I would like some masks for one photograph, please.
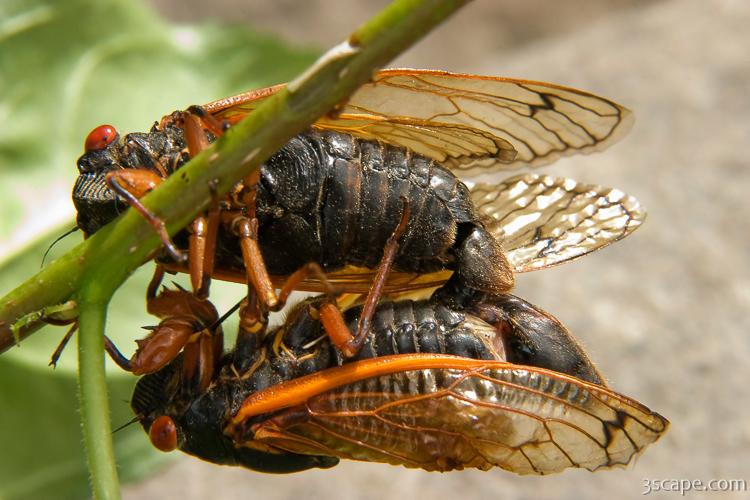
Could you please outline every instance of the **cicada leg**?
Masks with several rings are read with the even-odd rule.
[[[165,289],[157,293],[164,274],[163,268],[158,266],[147,290],[147,306],[148,312],[162,319],[158,326],[148,328],[150,332],[146,338],[137,341],[138,347],[134,355],[129,359],[123,356],[111,340],[105,338],[105,349],[116,364],[125,370],[137,375],[152,373],[164,367],[182,351],[184,355],[182,365],[184,374],[183,379],[187,387],[202,392],[207,388],[213,377],[216,361],[223,353],[223,334],[218,321],[218,313],[212,304],[181,288],[175,290]]]
[[[240,309],[238,331],[235,348],[233,351],[232,370],[238,378],[245,378],[251,376],[265,356],[261,349],[262,343],[268,324],[268,313],[264,310],[254,294],[250,294]]]
[[[48,365],[56,368],[57,363],[63,351],[78,328],[77,322],[75,322],[67,332],[56,348],[52,355]]]
[[[328,281],[322,268],[317,263],[309,263],[297,270],[288,277],[277,294],[266,268],[258,241],[258,219],[240,216],[234,218],[232,224],[240,239],[248,286],[248,302],[241,315],[237,350],[250,351],[250,348],[240,347],[245,342],[255,347],[256,343],[256,333],[264,331],[267,323],[267,311],[277,311],[282,309],[292,291],[309,275],[315,275],[324,287],[329,299],[322,307],[326,312],[326,319],[335,316],[323,325],[335,344],[343,347],[346,340],[339,342],[339,339],[347,339],[351,336],[335,303],[336,290]]]
[[[377,269],[376,275],[369,290],[358,322],[357,333],[353,336],[349,333],[348,338],[340,340],[341,344],[337,343],[343,354],[348,357],[353,357],[360,351],[369,333],[371,321],[378,303],[382,295],[385,284],[399,248],[399,241],[406,229],[411,212],[407,199],[402,198],[403,207],[400,222],[387,240],[382,257]],[[340,329],[344,322],[339,309],[336,317],[332,315],[333,311],[328,311],[327,317],[337,325],[336,332],[345,333]],[[325,320],[321,316],[321,320],[325,326]],[[326,331],[333,331],[326,328]]]
[[[356,335],[352,335],[345,323],[340,310],[336,305],[334,287],[329,284],[321,267],[314,263],[310,263],[294,272],[285,282],[277,295],[266,268],[258,241],[258,221],[254,218],[238,217],[233,221],[240,240],[249,288],[249,295],[257,294],[258,300],[269,310],[281,310],[292,290],[310,274],[316,275],[323,285],[330,299],[320,307],[321,321],[332,342],[337,346],[346,357],[354,357],[362,348],[369,332],[371,321],[399,248],[399,241],[406,229],[410,214],[408,202],[404,199],[401,219],[386,243],[381,261],[378,266],[375,278],[368,292],[359,321]]]
[[[189,243],[189,270],[193,291],[198,297],[207,298],[209,289],[211,277],[213,273],[216,243],[220,221],[220,214],[218,200],[211,186],[213,195],[211,205],[207,212],[206,216],[199,216],[189,227],[190,234]],[[209,146],[209,142],[203,128],[207,129],[217,137],[223,134],[226,127],[221,124],[211,115],[198,106],[191,106],[188,110],[174,114],[170,119],[184,130],[190,159],[194,157]]]
[[[174,260],[181,263],[186,259],[172,241],[166,229],[165,223],[157,216],[143,205],[139,199],[145,195],[161,183],[163,179],[152,171],[145,169],[125,169],[109,172],[106,177],[107,186],[127,201],[128,205],[137,210],[149,223],[159,236],[162,243]]]
[[[401,220],[387,241],[375,277],[366,297],[357,326],[357,332],[354,336],[347,326],[339,308],[332,302],[323,303],[319,309],[321,323],[333,343],[337,346],[344,356],[350,358],[356,356],[362,348],[369,334],[372,318],[378,303],[382,295],[385,284],[399,248],[399,241],[406,229],[410,213],[410,208],[407,201],[403,199],[403,208]]]
[[[206,215],[197,217],[189,227],[190,234],[188,259],[191,284],[194,293],[201,298],[207,298],[214,267],[216,242],[220,223],[218,203],[214,202]]]

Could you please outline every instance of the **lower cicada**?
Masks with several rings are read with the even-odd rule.
[[[562,155],[603,149],[629,129],[630,113],[622,106],[586,92],[540,82],[421,70],[389,70],[379,72],[332,115],[320,119],[312,128],[292,139],[260,168],[171,241],[154,215],[141,205],[138,199],[182,166],[190,158],[282,86],[253,91],[166,116],[148,133],[131,133],[121,138],[112,126],[99,126],[88,135],[85,154],[78,160],[79,175],[73,193],[80,229],[90,235],[130,205],[138,209],[160,230],[169,253],[159,259],[166,270],[188,272],[196,295],[206,297],[211,276],[246,283],[260,323],[268,310],[280,310],[291,290],[326,291],[333,285],[348,293],[367,294],[366,306],[354,335],[341,340],[339,347],[353,357],[365,341],[375,306],[382,294],[437,287],[450,279],[456,287],[500,295],[512,289],[515,273],[548,267],[589,253],[631,233],[646,216],[635,199],[617,190],[529,173],[494,184],[475,183],[470,189],[457,175],[487,174],[525,165],[541,165]],[[185,252],[189,258],[187,264],[177,258]]]
[[[317,467],[333,467],[341,458],[386,463],[434,471],[498,467],[521,474],[548,474],[574,466],[594,470],[625,464],[667,430],[669,421],[635,401],[611,390],[581,347],[560,322],[546,312],[512,295],[457,295],[444,290],[427,300],[383,302],[375,309],[371,331],[355,359],[345,359],[330,340],[319,320],[325,300],[313,299],[295,307],[282,326],[265,334],[240,331],[237,347],[215,364],[208,390],[196,392],[194,383],[184,377],[182,355],[160,370],[139,380],[131,404],[155,446],[166,451],[178,449],[205,460],[267,472],[291,472]],[[348,327],[356,325],[363,308],[354,306],[343,313]]]

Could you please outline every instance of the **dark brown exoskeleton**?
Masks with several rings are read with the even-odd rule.
[[[417,70],[382,71],[347,101],[335,118],[325,116],[313,128],[291,140],[257,171],[171,242],[162,222],[137,201],[279,87],[244,94],[167,116],[148,133],[120,136],[107,125],[91,131],[78,164],[80,174],[73,192],[80,227],[90,235],[129,205],[138,209],[153,225],[173,258],[188,248],[188,266],[166,256],[160,260],[167,269],[189,272],[194,292],[205,298],[211,276],[247,282],[261,324],[266,310],[279,310],[292,289],[332,290],[327,280],[349,292],[369,294],[355,336],[339,340],[343,353],[353,357],[363,344],[376,303],[384,290],[393,291],[437,287],[450,277],[453,286],[499,295],[512,289],[514,272],[542,268],[575,258],[629,234],[644,218],[636,200],[614,190],[541,176],[518,176],[495,185],[477,184],[470,190],[453,172],[485,173],[520,164],[536,164],[563,154],[603,148],[628,128],[628,110],[607,100],[576,90],[535,82]]]
[[[484,469],[496,466],[521,474],[546,474],[572,467],[599,468],[625,464],[666,430],[668,421],[637,402],[613,392],[577,342],[556,318],[523,300],[510,295],[468,294],[452,298],[448,290],[427,300],[384,302],[377,306],[365,344],[354,359],[344,357],[330,341],[319,319],[320,298],[297,305],[282,326],[264,335],[240,334],[238,346],[218,363],[210,387],[198,395],[184,386],[180,358],[137,382],[131,405],[155,446],[167,452],[177,448],[208,461],[268,472],[291,472],[317,467],[330,468],[341,458],[380,462],[443,471],[473,467]],[[355,307],[344,312],[347,326],[355,328],[363,308]]]

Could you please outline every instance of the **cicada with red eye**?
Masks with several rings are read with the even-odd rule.
[[[556,318],[516,296],[482,294],[471,297],[440,293],[427,300],[383,302],[374,311],[373,326],[356,358],[347,360],[332,343],[319,319],[324,300],[312,299],[295,307],[282,326],[263,335],[240,331],[238,345],[217,364],[209,389],[196,394],[182,377],[182,357],[137,382],[131,405],[157,449],[177,449],[213,463],[238,466],[265,472],[288,472],[335,465],[340,458],[393,464],[436,471],[499,467],[520,474],[549,474],[576,466],[592,470],[626,464],[667,430],[668,420],[637,402],[612,390],[581,347]],[[362,306],[345,311],[346,325],[356,327]]]
[[[497,295],[512,289],[515,273],[552,266],[584,255],[621,238],[635,230],[646,216],[636,200],[617,190],[538,175],[522,175],[494,184],[465,184],[460,177],[544,164],[562,155],[603,149],[629,129],[631,113],[613,101],[581,91],[541,82],[421,70],[388,70],[379,72],[339,107],[334,115],[323,117],[266,161],[259,170],[172,240],[137,199],[283,86],[253,91],[166,116],[148,133],[132,133],[108,143],[110,135],[97,128],[89,136],[86,153],[78,160],[79,175],[73,194],[80,229],[90,235],[130,205],[140,210],[160,233],[169,253],[158,259],[168,270],[189,272],[196,296],[207,297],[210,277],[247,283],[261,311],[281,309],[290,290],[327,291],[331,285],[350,293],[366,293],[368,306],[356,334],[341,347],[353,356],[362,345],[373,309],[383,294],[435,288],[450,278],[457,287]],[[186,252],[189,257],[187,265],[176,258]]]

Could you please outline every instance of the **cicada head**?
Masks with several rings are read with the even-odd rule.
[[[130,133],[121,138],[116,129],[110,125],[102,125],[93,129],[86,138],[84,146],[85,152],[77,161],[79,175],[75,184],[72,197],[77,211],[77,224],[87,237],[118,216],[129,205],[111,190],[107,184],[107,174],[118,169],[140,169],[152,172],[161,177],[166,177],[187,160],[182,130],[175,127],[164,130],[154,128],[148,133]]]
[[[120,135],[112,125],[101,125],[90,132],[85,141],[85,152],[77,161],[79,174],[74,187],[72,198],[77,211],[77,226],[88,236],[116,217],[118,213],[126,207],[123,202],[119,202],[115,194],[107,187],[105,179],[107,173],[119,167]]]
[[[240,381],[225,381],[214,383],[209,390],[199,395],[192,394],[182,382],[182,357],[178,357],[163,369],[143,377],[136,384],[131,405],[154,446],[163,451],[178,449],[203,460],[218,464],[239,466],[262,472],[277,473],[295,472],[312,468],[327,468],[338,464],[338,459],[331,457],[296,455],[292,453],[267,453],[237,445],[222,432],[230,416],[233,401],[243,389]]]

